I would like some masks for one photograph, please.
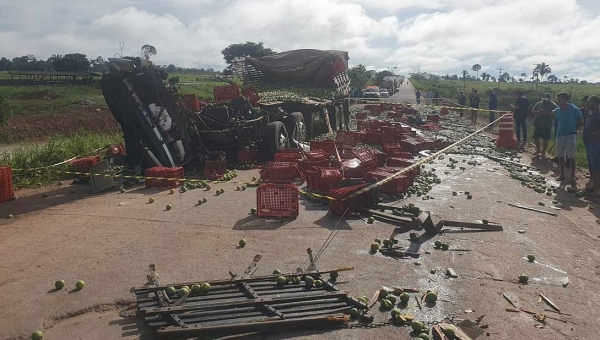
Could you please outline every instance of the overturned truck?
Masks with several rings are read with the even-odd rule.
[[[349,80],[345,71],[347,67],[347,53],[311,50],[298,50],[261,58],[247,58],[239,63],[237,69],[245,83],[242,91],[236,83],[214,89],[214,102],[199,102],[195,96],[183,96],[165,85],[166,73],[151,65],[136,67],[130,60],[110,58],[111,70],[101,79],[101,88],[109,108],[123,131],[127,156],[126,161],[130,172],[139,173],[146,168],[157,166],[171,167],[184,166],[197,168],[203,167],[206,161],[224,159],[229,167],[271,159],[278,150],[300,147],[312,132],[315,120],[327,120],[327,110],[341,112],[341,99],[347,93]]]

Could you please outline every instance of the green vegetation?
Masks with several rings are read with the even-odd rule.
[[[106,104],[99,88],[79,85],[71,85],[69,86],[32,86],[28,87],[6,86],[0,86],[0,96],[5,96],[14,108],[12,113],[15,115],[57,114],[64,113],[66,109],[82,105],[85,100],[85,104],[97,108],[107,108]]]
[[[76,156],[87,156],[94,150],[105,146],[122,142],[122,138],[120,134],[99,134],[82,133],[69,137],[52,137],[44,144],[36,144],[15,148],[10,151],[6,150],[0,153],[0,165],[9,166],[15,169],[27,169],[43,167],[61,162]],[[18,187],[32,187],[37,185],[59,180],[66,177],[65,174],[49,171],[40,170],[28,172],[15,171],[13,175],[13,183]],[[51,168],[59,170],[66,170],[70,169],[69,164]]]
[[[481,100],[480,108],[486,108],[488,105],[488,98],[487,91],[491,88],[499,89],[498,94],[498,102],[500,110],[511,110],[510,104],[514,104],[516,91],[522,91],[526,97],[530,99],[532,105],[539,101],[544,93],[549,93],[556,102],[556,94],[560,92],[567,92],[571,94],[575,105],[582,106],[581,98],[586,95],[600,95],[600,84],[558,83],[539,83],[536,90],[536,83],[515,83],[480,81],[466,80],[468,81],[429,79],[422,76],[413,76],[410,80],[416,89],[420,89],[422,93],[430,89],[439,91],[441,96],[448,98],[452,101],[457,102],[459,94],[465,87],[467,96],[473,88],[477,90]],[[585,149],[581,134],[577,135],[577,152],[576,161],[578,166],[583,167],[587,167],[587,161]],[[528,139],[532,143],[533,129],[531,123],[532,119],[528,120]],[[489,118],[489,113],[480,110],[479,117]]]

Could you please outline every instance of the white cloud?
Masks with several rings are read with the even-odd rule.
[[[600,30],[599,3],[588,0],[433,0],[378,1],[366,0],[176,0],[169,2],[154,0],[131,0],[126,7],[118,0],[65,2],[58,0],[41,1],[34,6],[21,1],[7,0],[0,15],[0,38],[1,54],[11,57],[30,53],[44,59],[55,53],[83,52],[93,59],[97,55],[108,57],[119,51],[119,41],[125,41],[127,54],[139,54],[139,47],[149,42],[159,50],[154,59],[158,64],[222,68],[224,64],[220,51],[229,44],[248,41],[264,42],[266,46],[279,51],[301,48],[339,49],[349,51],[352,66],[361,63],[379,69],[395,66],[404,72],[425,71],[456,74],[478,62],[486,73],[497,74],[496,67],[502,67],[512,74],[530,73],[534,63],[547,62],[558,77],[567,76],[600,81],[600,54],[595,37]]]

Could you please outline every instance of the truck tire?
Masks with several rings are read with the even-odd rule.
[[[290,147],[290,141],[289,136],[284,124],[279,121],[267,123],[267,129],[266,140],[268,144],[268,148],[272,154],[276,153],[277,151],[282,149],[286,149]]]

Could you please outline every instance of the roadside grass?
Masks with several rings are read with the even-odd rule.
[[[61,136],[54,136],[49,138],[47,142],[18,147],[11,150],[6,150],[0,153],[0,165],[5,166],[9,166],[14,169],[30,169],[44,167],[61,162],[67,159],[77,156],[88,157],[93,150],[109,145],[123,142],[121,134],[97,134],[82,132],[75,135],[67,137]],[[33,187],[49,183],[49,182],[69,178],[68,175],[49,170],[42,170],[38,171],[13,171],[13,182],[16,187]],[[67,170],[71,167],[68,164],[50,168],[56,170]]]
[[[90,106],[97,108],[107,108],[105,101],[99,88],[79,85],[65,85],[49,86],[29,86],[25,87],[13,86],[0,86],[0,95],[4,95],[11,103],[15,108],[13,115],[20,115],[57,114],[63,113],[65,109],[81,105],[82,102],[87,100],[91,101]]]
[[[600,95],[600,84],[556,84],[540,83],[536,92],[534,84],[526,83],[500,83],[500,88],[498,100],[500,110],[511,110],[510,104],[514,104],[516,91],[521,90],[530,100],[532,105],[539,101],[544,93],[550,93],[554,101],[558,92],[566,92],[571,93],[574,103],[579,106],[582,104],[580,99],[585,95]],[[463,81],[455,81],[416,79],[410,79],[415,89],[420,89],[422,93],[430,89],[439,91],[440,95],[456,102],[461,91],[463,91]],[[488,97],[486,93],[490,87],[498,88],[499,83],[479,81],[466,81],[467,97],[472,88],[476,88],[481,99],[480,108],[484,108],[488,107]],[[585,148],[581,134],[577,135],[577,151],[576,158],[577,166],[587,168],[587,160]],[[531,122],[533,118],[529,118],[527,126],[528,132],[528,140],[533,143],[533,134],[534,128]],[[489,112],[479,111],[478,116],[489,122]],[[556,153],[556,148],[551,155],[553,158]],[[549,143],[552,145],[553,141]]]

